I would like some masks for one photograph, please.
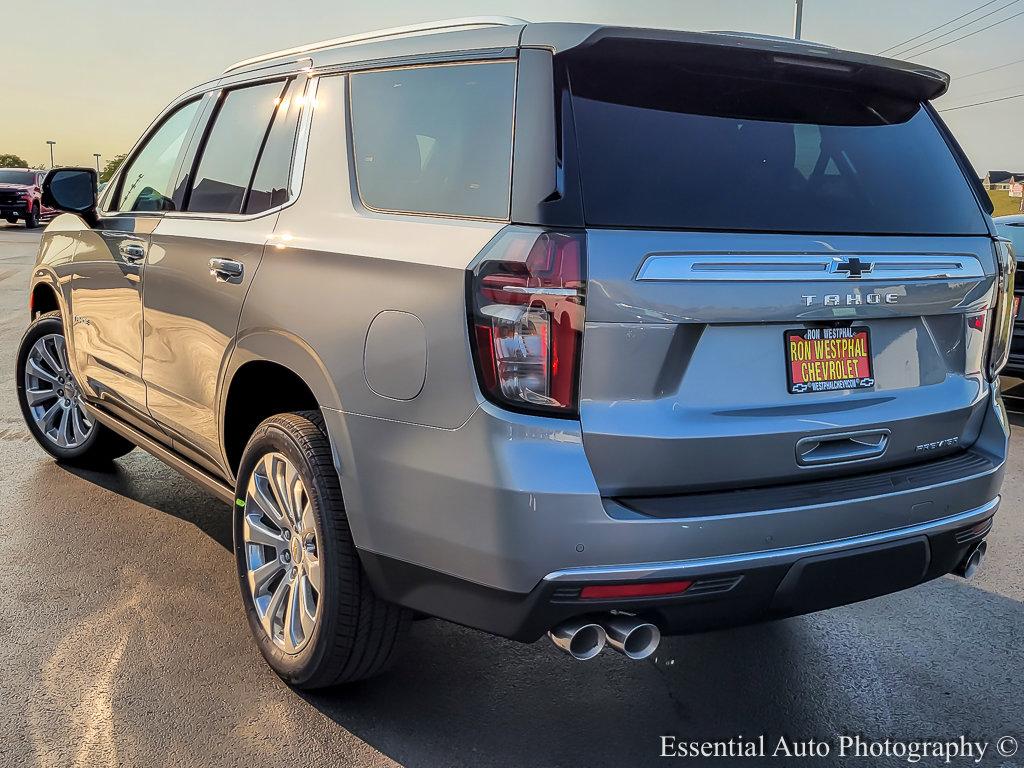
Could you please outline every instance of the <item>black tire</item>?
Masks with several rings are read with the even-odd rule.
[[[55,311],[39,316],[25,331],[18,349],[16,371],[16,380],[18,401],[28,429],[39,445],[58,461],[76,466],[92,468],[108,465],[111,461],[130,452],[135,446],[102,424],[94,421],[87,438],[80,444],[72,448],[66,448],[58,445],[37,426],[27,400],[25,374],[29,352],[38,339],[49,334],[65,335],[60,312]]]
[[[33,229],[37,227],[39,223],[39,203],[35,201],[31,212],[27,212],[25,218],[25,226],[29,229]]]
[[[251,437],[241,458],[235,498],[247,502],[250,477],[266,453],[279,452],[296,468],[305,486],[315,522],[323,582],[316,625],[308,642],[297,653],[287,654],[263,629],[247,579],[246,555],[242,530],[245,507],[234,504],[234,546],[241,593],[252,633],[266,661],[283,680],[304,691],[363,680],[384,671],[393,661],[402,638],[407,634],[411,621],[411,611],[380,599],[371,588],[353,543],[324,422],[318,410],[274,415],[261,423]]]
[[[4,219],[10,224],[16,224],[18,220],[18,216],[8,216]]]

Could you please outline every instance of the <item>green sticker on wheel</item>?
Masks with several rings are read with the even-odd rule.
[[[235,504],[239,507],[244,508],[245,506],[245,502],[243,499],[237,498]]]

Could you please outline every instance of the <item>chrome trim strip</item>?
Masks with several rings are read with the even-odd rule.
[[[648,254],[635,277],[636,281],[838,281],[847,283],[877,281],[983,279],[985,274],[980,260],[974,254],[855,254],[749,254],[682,253],[678,254]],[[853,276],[839,267],[851,258],[857,258],[870,268],[860,276]]]
[[[579,296],[579,290],[568,288],[538,287],[535,288],[526,286],[511,286],[503,286],[501,290],[507,293],[530,295],[567,297]]]
[[[998,496],[982,506],[951,516],[903,528],[816,544],[741,554],[677,561],[573,568],[553,572],[544,577],[544,582],[572,582],[641,580],[651,578],[658,579],[699,574],[711,570],[744,568],[784,563],[805,557],[888,542],[917,535],[935,533],[958,527],[994,514],[1002,498]]]
[[[304,102],[295,147],[289,184],[290,196],[293,200],[298,198],[301,190],[312,121],[316,106],[316,99],[319,81],[319,77],[313,77],[308,80],[303,96]]]

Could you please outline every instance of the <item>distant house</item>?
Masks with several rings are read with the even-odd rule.
[[[997,171],[993,170],[988,172],[983,180],[984,187],[991,190],[1009,190],[1011,185],[1017,183],[1024,183],[1024,172],[1019,172]]]

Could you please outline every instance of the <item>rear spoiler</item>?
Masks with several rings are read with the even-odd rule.
[[[699,69],[733,70],[760,77],[774,77],[771,73],[853,90],[865,89],[916,102],[929,101],[945,93],[950,83],[949,75],[939,70],[907,62],[871,55],[846,51],[819,44],[774,37],[728,32],[692,32],[622,27],[583,27],[580,31],[590,33],[573,39],[562,26],[552,40],[545,40],[544,23],[526,26],[521,45],[550,48],[556,54],[574,58],[595,55],[611,58],[622,57],[683,61]]]

